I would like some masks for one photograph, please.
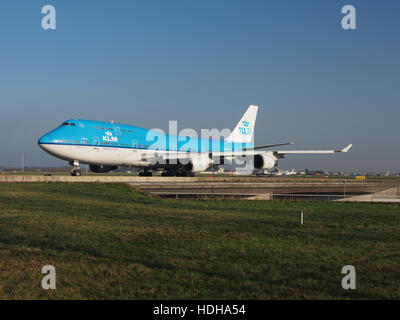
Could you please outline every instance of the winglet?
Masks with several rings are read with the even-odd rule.
[[[349,151],[351,149],[352,145],[353,144],[350,144],[341,150],[340,151],[340,152],[344,152],[344,153]]]

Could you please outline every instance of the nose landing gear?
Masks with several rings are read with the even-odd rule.
[[[73,167],[70,172],[71,174],[71,176],[81,176],[82,174],[81,170],[79,166],[79,162],[77,161],[71,161],[70,163]]]

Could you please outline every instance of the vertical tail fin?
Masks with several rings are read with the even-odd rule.
[[[234,129],[226,140],[226,141],[235,142],[249,143],[254,141],[254,130],[258,107],[254,105],[250,105],[245,113]]]

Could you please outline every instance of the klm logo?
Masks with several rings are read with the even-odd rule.
[[[113,137],[112,134],[112,132],[108,131],[105,132],[105,134],[107,135],[103,136],[103,141],[110,142],[118,142],[118,138],[117,137]]]
[[[240,133],[244,135],[250,135],[252,134],[252,130],[253,129],[249,128],[249,124],[251,124],[247,121],[246,120],[242,121],[242,126],[238,128]]]

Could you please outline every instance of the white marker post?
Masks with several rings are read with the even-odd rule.
[[[304,219],[304,210],[301,210],[301,225],[303,225]]]

